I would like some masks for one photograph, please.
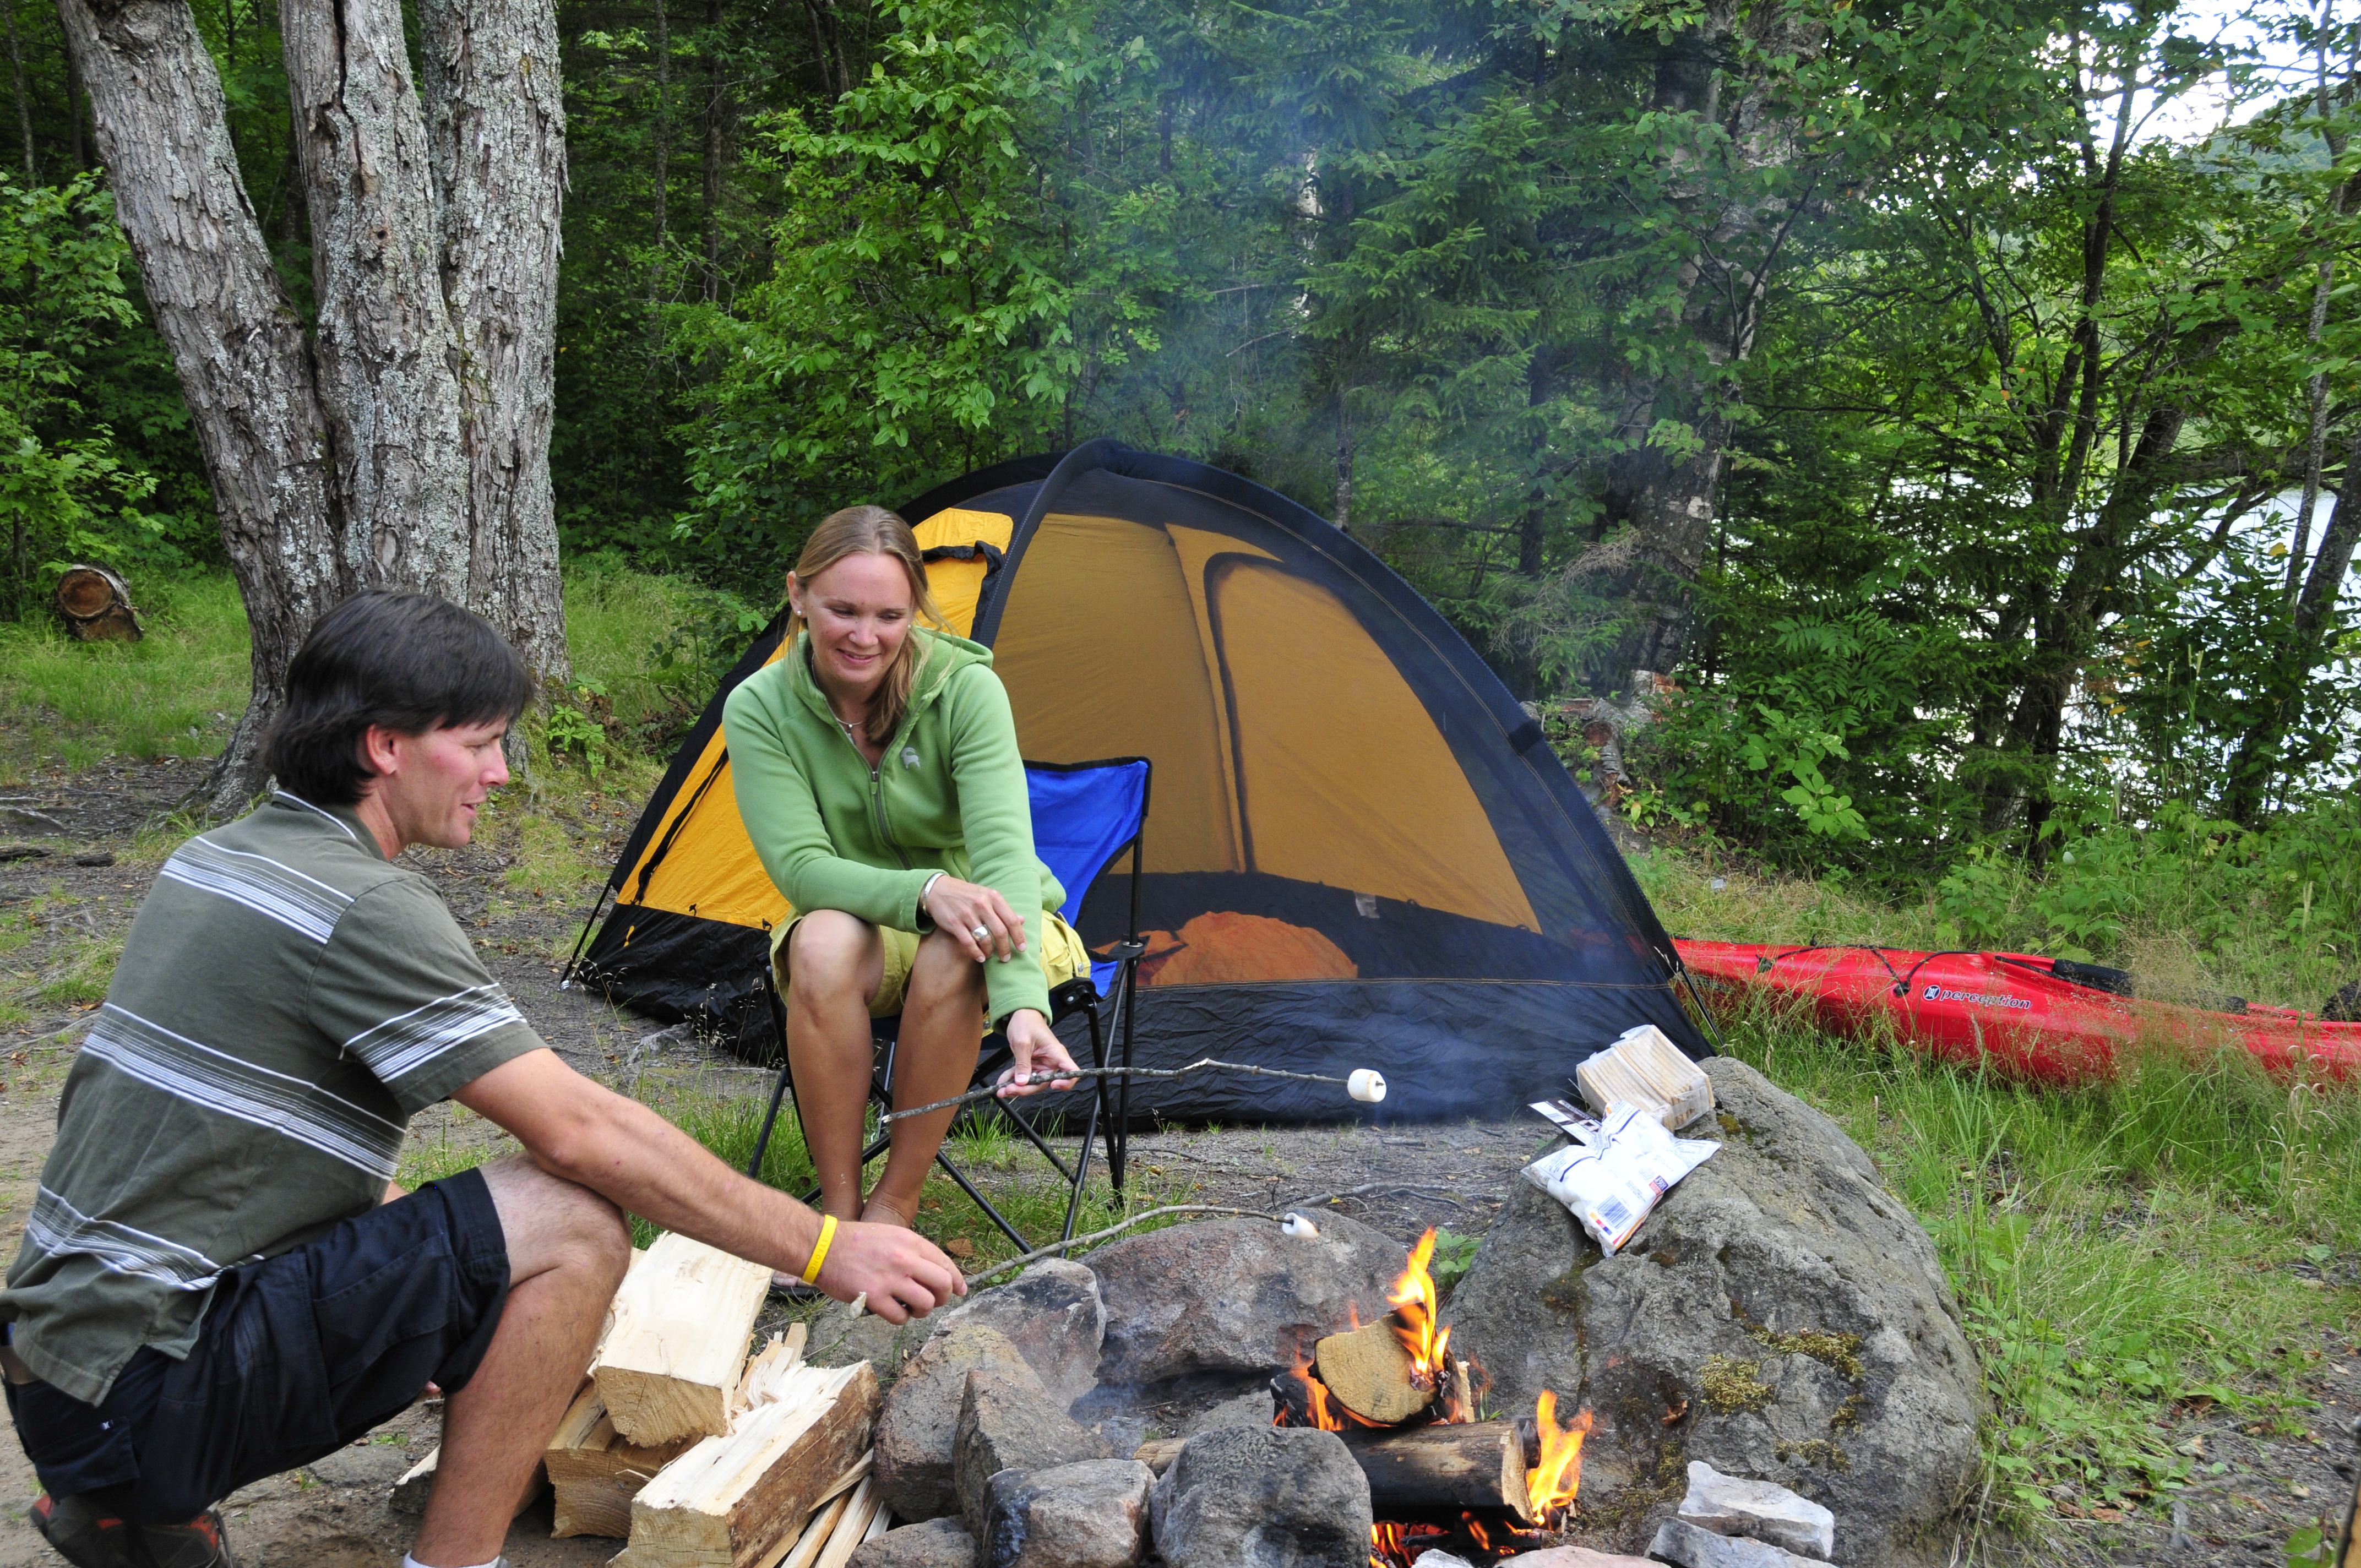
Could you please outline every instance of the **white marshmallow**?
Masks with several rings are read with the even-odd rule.
[[[1281,1217],[1282,1233],[1291,1237],[1315,1239],[1319,1236],[1318,1229],[1312,1222],[1299,1212],[1290,1212]]]
[[[1372,1103],[1382,1102],[1386,1098],[1387,1085],[1385,1078],[1374,1069],[1364,1069],[1352,1071],[1347,1080],[1348,1094],[1356,1101]]]

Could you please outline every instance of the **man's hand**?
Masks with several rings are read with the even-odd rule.
[[[821,1218],[788,1196],[737,1173],[654,1112],[583,1078],[544,1047],[512,1059],[461,1087],[452,1097],[515,1135],[540,1168],[602,1194],[623,1210],[776,1271],[800,1273],[817,1243]],[[933,1245],[911,1231],[841,1223],[821,1269],[820,1288],[843,1300],[869,1291],[873,1310],[896,1324],[950,1300],[965,1290],[956,1267]]]
[[[1011,1014],[1005,1031],[1013,1064],[1001,1077],[998,1092],[1002,1099],[1031,1095],[1050,1088],[1061,1091],[1072,1089],[1077,1080],[1071,1078],[1056,1079],[1054,1075],[1060,1069],[1070,1073],[1077,1069],[1071,1056],[1039,1013],[1027,1007]]]
[[[901,1226],[840,1222],[818,1281],[824,1293],[842,1301],[865,1294],[867,1310],[892,1324],[902,1324],[914,1316],[924,1316],[966,1290],[957,1268],[933,1244],[911,1230]]]

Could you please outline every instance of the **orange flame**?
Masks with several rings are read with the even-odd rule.
[[[1336,1431],[1345,1430],[1345,1423],[1339,1413],[1342,1405],[1332,1406],[1332,1397],[1324,1383],[1313,1374],[1311,1365],[1299,1354],[1290,1375],[1305,1387],[1306,1403],[1313,1426],[1322,1431]],[[1282,1400],[1274,1418],[1274,1425],[1290,1425],[1290,1409]]]
[[[1393,1521],[1377,1521],[1371,1528],[1370,1558],[1371,1568],[1405,1568],[1425,1551],[1428,1541],[1443,1540],[1446,1532],[1433,1526],[1422,1524],[1408,1525]]]
[[[1581,1410],[1567,1426],[1560,1427],[1555,1419],[1556,1400],[1554,1391],[1544,1389],[1539,1396],[1534,1417],[1540,1442],[1539,1462],[1527,1474],[1528,1508],[1532,1520],[1553,1527],[1576,1499],[1580,1479],[1580,1454],[1585,1435],[1593,1428],[1593,1416],[1587,1409]]]
[[[1450,1329],[1437,1327],[1439,1312],[1435,1285],[1428,1268],[1436,1243],[1436,1230],[1428,1228],[1411,1253],[1405,1271],[1400,1276],[1389,1299],[1395,1310],[1392,1316],[1393,1330],[1412,1361],[1411,1376],[1414,1386],[1430,1390],[1448,1386],[1450,1370],[1447,1350]]]

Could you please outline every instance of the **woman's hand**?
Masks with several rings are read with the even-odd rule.
[[[1077,1080],[1071,1078],[1055,1079],[1056,1070],[1074,1071],[1077,1066],[1039,1012],[1026,1007],[1012,1014],[1005,1030],[1013,1059],[1011,1067],[1001,1077],[998,1091],[1000,1098],[1024,1097],[1051,1087],[1060,1091],[1071,1089]]]
[[[996,890],[945,875],[935,878],[926,895],[925,909],[939,929],[954,937],[970,958],[979,962],[994,954],[1004,960],[1027,950],[1025,922]]]

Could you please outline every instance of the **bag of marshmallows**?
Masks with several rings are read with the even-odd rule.
[[[1618,1102],[1598,1124],[1561,1120],[1577,1142],[1543,1157],[1524,1168],[1523,1177],[1564,1204],[1610,1257],[1631,1238],[1665,1192],[1719,1149],[1718,1142],[1678,1138],[1663,1126],[1660,1107],[1642,1107]]]

